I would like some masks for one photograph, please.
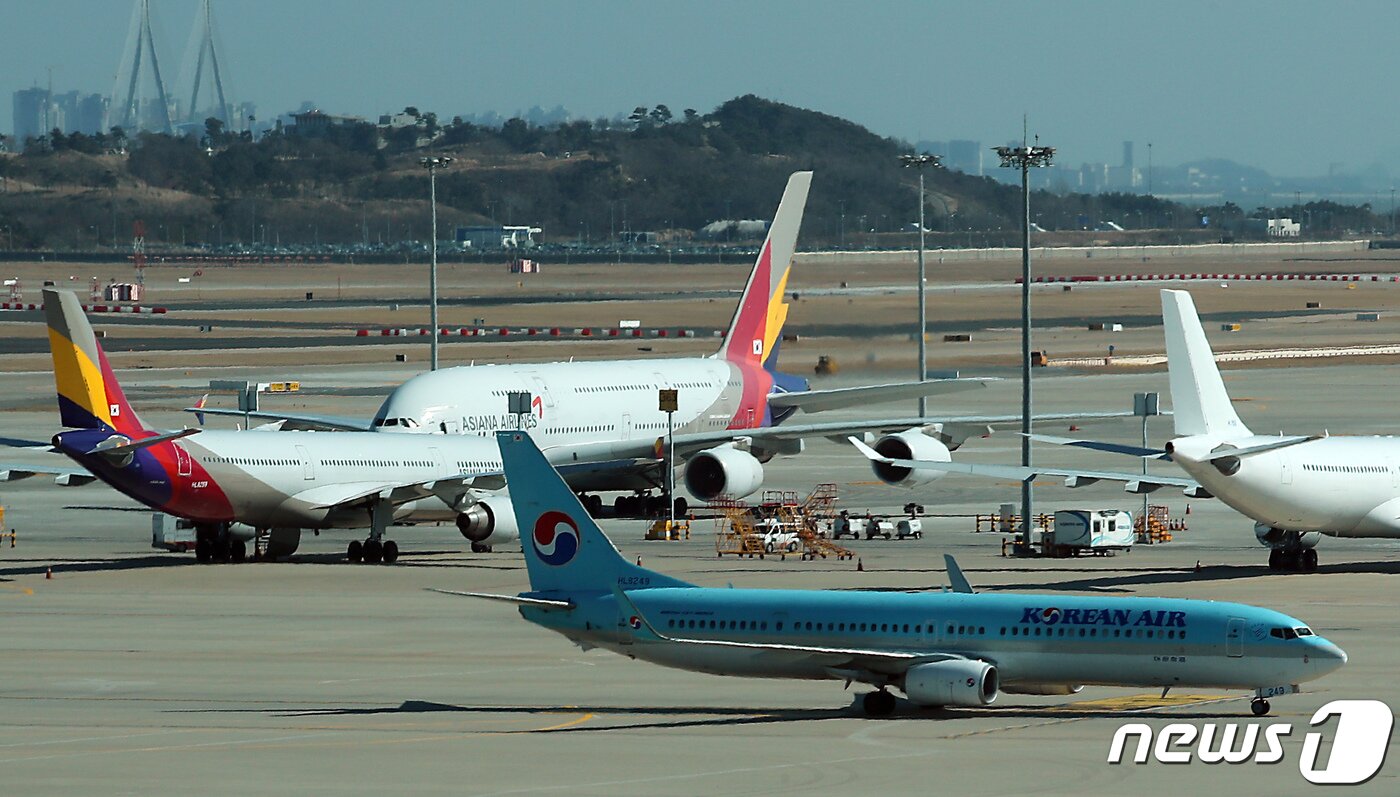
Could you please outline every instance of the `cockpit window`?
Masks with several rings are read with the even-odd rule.
[[[417,422],[411,418],[376,418],[373,423],[376,428],[391,427],[414,428],[418,426]]]
[[[1280,627],[1275,627],[1270,630],[1270,635],[1273,637],[1287,640],[1296,639],[1302,636],[1308,636],[1312,635],[1311,630],[1305,627],[1296,628]]]
[[[1311,636],[1315,634],[1308,628],[1306,627],[1299,627],[1294,629],[1294,630],[1298,637]]]

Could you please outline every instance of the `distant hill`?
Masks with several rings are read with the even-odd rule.
[[[417,160],[428,152],[455,158],[437,181],[442,239],[458,224],[529,224],[545,228],[545,241],[599,243],[628,231],[695,230],[719,219],[769,218],[789,173],[802,168],[816,171],[803,231],[803,247],[908,244],[917,214],[916,177],[896,157],[912,148],[846,120],[749,95],[730,100],[709,113],[639,107],[627,123],[576,121],[540,127],[513,118],[497,129],[455,119],[444,126],[433,114],[406,108],[398,128],[334,121],[301,130],[281,130],[256,141],[223,131],[212,119],[202,140],[155,135],[57,136],[18,155],[0,155],[0,222],[17,248],[91,249],[129,242],[132,220],[144,219],[150,245],[383,243],[428,239],[427,180]],[[1012,239],[1019,226],[1019,190],[987,178],[939,170],[928,172],[927,227],[954,243],[970,231],[989,231],[976,244]],[[1183,227],[1195,211],[1150,198],[1126,195],[1059,196],[1038,192],[1034,202],[1037,222],[1046,229],[1079,229],[1086,221],[1180,219]]]

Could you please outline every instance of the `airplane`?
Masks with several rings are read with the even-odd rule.
[[[1067,487],[1080,487],[1099,481],[1124,482],[1129,493],[1147,493],[1163,487],[1179,487],[1190,497],[1214,497],[1255,521],[1255,535],[1260,544],[1270,549],[1270,569],[1315,571],[1318,561],[1316,547],[1322,536],[1400,538],[1400,439],[1388,436],[1256,435],[1240,420],[1231,402],[1189,292],[1178,290],[1161,290],[1175,435],[1162,450],[1102,442],[1033,435],[1033,440],[1175,462],[1188,478],[1034,466],[1031,470],[1014,466],[918,461],[919,457],[889,457],[858,440],[850,439],[878,468],[964,473],[995,478],[1033,479],[1041,475],[1063,476]]]
[[[290,428],[318,428],[492,438],[496,430],[526,428],[553,459],[598,463],[569,471],[566,478],[595,516],[604,510],[600,492],[623,491],[612,504],[617,515],[658,515],[672,499],[679,515],[689,507],[685,497],[651,496],[650,491],[667,489],[663,440],[668,434],[668,416],[658,406],[659,389],[678,390],[678,410],[671,417],[675,457],[685,462],[684,482],[689,494],[703,501],[743,498],[760,490],[765,480],[764,465],[775,456],[801,454],[808,438],[826,437],[840,443],[847,434],[871,434],[877,448],[891,455],[946,460],[967,438],[985,435],[997,424],[1020,423],[1019,415],[890,418],[822,423],[796,423],[793,415],[955,392],[984,386],[988,380],[956,378],[813,391],[806,379],[776,370],[787,310],[786,289],[812,172],[791,174],[770,229],[718,351],[710,356],[553,363],[477,365],[446,368],[417,375],[393,390],[369,422],[319,415],[252,413]],[[489,551],[495,543],[518,539],[507,493],[481,498],[471,522],[460,527],[475,551]],[[519,416],[506,412],[508,393],[530,393],[531,413]],[[1123,417],[1127,413],[1083,413],[1038,416],[1043,420]],[[207,414],[244,415],[241,411],[206,407],[190,408]],[[924,483],[937,476],[908,476],[910,484]]]
[[[473,510],[479,493],[504,487],[495,442],[481,438],[343,433],[200,430],[157,431],[142,422],[128,401],[74,293],[45,288],[44,297],[61,422],[68,429],[51,437],[52,450],[65,454],[81,467],[19,466],[0,469],[0,482],[43,473],[56,474],[60,484],[76,484],[99,479],[146,506],[192,522],[196,531],[196,558],[201,561],[245,559],[248,540],[256,540],[255,551],[274,558],[289,555],[299,546],[301,529],[370,528],[368,540],[351,542],[347,552],[351,561],[392,562],[399,556],[397,544],[383,535],[394,520],[461,520]]]
[[[627,562],[612,544],[526,432],[497,432],[504,474],[513,485],[517,525],[530,531],[524,549],[530,589],[517,595],[435,590],[514,604],[523,618],[588,649],[599,647],[633,658],[685,670],[720,675],[857,682],[876,687],[861,699],[867,716],[886,716],[896,709],[895,689],[917,707],[990,705],[1001,694],[1074,695],[1086,684],[1139,687],[1254,690],[1253,713],[1260,716],[1271,710],[1267,697],[1299,691],[1297,684],[1326,675],[1346,663],[1346,653],[1299,620],[1267,608],[1224,602],[1159,598],[975,593],[952,556],[945,557],[953,592],[897,593],[878,591],[704,588]]]

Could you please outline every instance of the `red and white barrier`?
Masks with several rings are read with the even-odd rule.
[[[1094,283],[1136,281],[1287,281],[1369,282],[1400,282],[1400,275],[1385,274],[1205,274],[1134,274],[1045,276],[1032,278],[1032,284],[1066,283]],[[1022,279],[1016,278],[1013,284],[1022,284]]]

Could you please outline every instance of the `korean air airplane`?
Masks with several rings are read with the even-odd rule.
[[[1297,691],[1297,684],[1324,676],[1345,664],[1346,653],[1298,620],[1273,610],[1240,604],[1157,598],[974,593],[951,556],[947,558],[954,592],[929,593],[701,588],[629,563],[620,555],[526,433],[497,433],[504,472],[513,485],[517,524],[528,533],[524,546],[530,590],[515,596],[451,592],[513,603],[525,619],[557,633],[586,649],[596,647],[670,667],[719,675],[859,682],[875,687],[862,701],[868,715],[885,716],[896,710],[895,689],[916,706],[986,706],[1001,694],[1074,694],[1085,684],[1171,689],[1181,687],[1255,691],[1254,714],[1269,712],[1268,697]]]
[[[1186,477],[1036,467],[1029,470],[1013,466],[924,461],[889,456],[851,439],[881,469],[957,472],[1003,479],[1052,475],[1065,477],[1067,487],[1084,486],[1098,481],[1123,482],[1129,492],[1146,493],[1165,487],[1178,487],[1191,497],[1215,497],[1254,521],[1256,539],[1270,549],[1269,567],[1282,570],[1314,570],[1319,562],[1316,547],[1322,536],[1400,538],[1400,438],[1389,436],[1257,435],[1236,415],[1189,292],[1164,289],[1161,294],[1175,434],[1162,450],[1037,435],[1039,441],[1135,456],[1167,459],[1179,465]]]

